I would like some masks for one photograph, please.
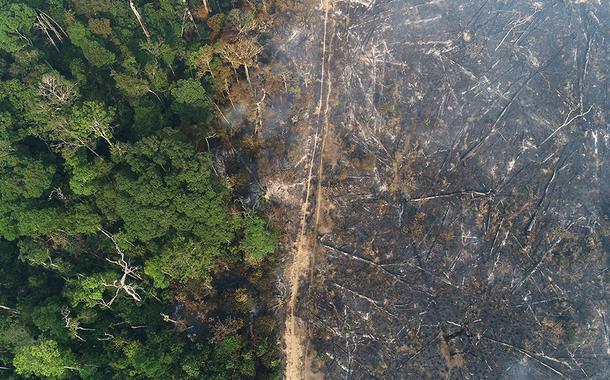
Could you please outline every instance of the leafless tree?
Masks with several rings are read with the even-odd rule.
[[[139,286],[128,283],[129,279],[142,280],[142,279],[139,273],[139,267],[133,266],[125,259],[125,255],[113,235],[100,228],[99,231],[111,240],[119,257],[117,260],[105,259],[110,263],[119,267],[122,273],[120,279],[116,280],[111,283],[103,282],[103,286],[116,290],[113,296],[109,301],[104,300],[100,301],[100,304],[105,307],[110,308],[120,294],[124,294],[129,298],[139,303],[142,299],[138,292],[141,288]]]
[[[68,329],[72,335],[82,342],[87,341],[79,335],[77,331],[95,331],[95,329],[85,328],[80,326],[78,319],[74,319],[70,317],[71,312],[69,308],[66,307],[61,310],[61,314],[65,323],[64,327]]]
[[[77,95],[77,92],[75,86],[66,80],[55,74],[44,74],[41,78],[38,88],[40,95],[49,101],[56,109],[60,109],[66,106],[70,106]]]
[[[131,9],[135,16],[141,28],[147,39],[148,40],[150,41],[151,36],[143,21],[143,20],[139,12],[134,4],[133,0],[129,0],[129,4]]]
[[[39,10],[34,25],[34,27],[42,31],[46,36],[49,41],[56,50],[57,48],[57,43],[62,42],[64,37],[68,37],[66,33],[60,25],[51,17],[47,14]]]

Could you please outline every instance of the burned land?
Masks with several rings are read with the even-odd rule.
[[[291,9],[291,23],[280,23],[274,58],[293,72],[283,91],[264,93],[265,118],[261,130],[268,148],[260,153],[259,170],[267,188],[266,197],[287,219],[283,248],[289,258],[280,298],[285,299],[287,377],[364,378],[504,378],[508,379],[605,378],[610,371],[608,292],[608,252],[610,248],[610,187],[608,90],[610,5],[605,1],[415,1],[381,0],[337,1],[326,0]]]

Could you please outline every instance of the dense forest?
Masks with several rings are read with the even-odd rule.
[[[263,219],[265,203],[253,200],[251,187],[256,180],[249,166],[254,148],[248,129],[232,129],[223,114],[240,90],[247,89],[252,69],[263,49],[261,40],[273,21],[265,2],[218,0],[0,0],[0,378],[141,379],[203,379],[278,378],[281,372],[274,318],[269,305],[278,232]]]

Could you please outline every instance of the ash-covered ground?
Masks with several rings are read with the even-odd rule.
[[[356,0],[327,2],[309,9],[308,29],[290,30],[278,51],[300,76],[304,90],[289,107],[279,101],[272,115],[289,115],[293,121],[266,131],[268,139],[286,139],[287,159],[278,159],[266,174],[270,199],[288,211],[298,234],[298,209],[308,193],[303,219],[312,276],[302,275],[295,312],[304,326],[313,368],[329,379],[492,379],[607,379],[610,372],[610,312],[608,308],[610,232],[610,129],[609,125],[610,5],[607,1],[450,1]]]

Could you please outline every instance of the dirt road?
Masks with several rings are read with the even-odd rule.
[[[311,149],[306,174],[304,196],[300,210],[299,231],[295,241],[291,263],[286,269],[290,292],[285,324],[285,331],[283,339],[285,346],[286,369],[285,378],[290,380],[306,378],[307,368],[307,350],[308,340],[303,323],[296,315],[298,297],[301,280],[308,277],[315,254],[316,244],[316,236],[323,194],[322,188],[325,142],[328,134],[329,124],[328,119],[330,95],[332,87],[330,73],[328,69],[330,56],[328,45],[332,39],[329,32],[330,12],[332,7],[331,0],[322,0],[320,6],[323,13],[322,53],[319,78],[320,86],[314,126],[312,140],[313,148]],[[312,221],[309,217],[312,210],[311,199],[315,199],[313,209],[314,217]],[[317,184],[314,189],[314,180]]]

